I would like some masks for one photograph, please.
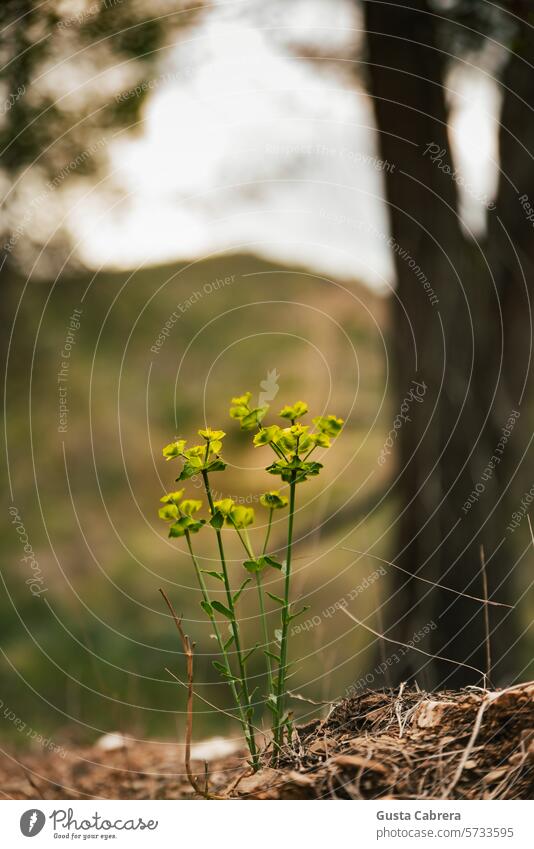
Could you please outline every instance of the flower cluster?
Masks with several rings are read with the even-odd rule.
[[[180,439],[167,445],[163,449],[163,456],[168,460],[180,457],[184,459],[183,469],[177,480],[185,480],[203,472],[225,471],[226,465],[220,456],[220,452],[222,448],[222,440],[226,434],[221,430],[213,430],[209,428],[197,431],[199,435],[204,438],[205,443],[186,449],[186,440]]]
[[[256,517],[253,508],[237,504],[231,498],[213,499],[209,479],[210,473],[225,470],[226,464],[221,455],[225,431],[208,428],[197,431],[204,443],[187,448],[187,440],[179,439],[164,447],[163,456],[168,460],[179,459],[183,463],[177,482],[200,476],[206,493],[209,512],[208,519],[197,518],[203,504],[200,500],[184,498],[184,489],[167,493],[161,499],[159,517],[170,524],[169,537],[185,537],[193,563],[202,595],[201,607],[210,620],[222,659],[212,661],[215,667],[230,685],[250,753],[253,769],[260,767],[253,723],[254,707],[248,681],[247,662],[258,646],[244,650],[236,606],[244,590],[253,579],[256,583],[263,631],[267,691],[263,702],[273,715],[273,757],[276,762],[286,736],[291,737],[290,715],[285,711],[289,623],[308,608],[295,611],[290,596],[290,585],[296,486],[321,472],[322,463],[308,459],[316,448],[328,449],[343,427],[343,420],[333,415],[321,416],[312,419],[313,428],[300,422],[308,414],[308,406],[303,400],[283,407],[278,415],[287,422],[286,426],[262,425],[269,406],[251,407],[251,392],[231,399],[230,417],[239,421],[242,431],[257,430],[252,442],[255,447],[270,446],[276,458],[265,470],[287,485],[288,497],[277,490],[270,490],[260,495],[259,504],[269,512],[261,553],[255,553],[249,533]],[[242,564],[248,575],[235,592],[232,587],[221,533],[224,527],[233,528],[246,554]],[[221,571],[201,569],[192,547],[191,535],[199,532],[206,525],[216,533]],[[278,609],[281,627],[271,632],[262,583],[262,573],[268,566],[283,574],[283,596],[266,593]],[[268,551],[274,512],[288,508],[287,545],[283,564]],[[222,582],[226,596],[225,603],[212,599],[205,575]],[[230,636],[223,636],[215,614],[228,619]],[[231,647],[235,657],[231,660],[229,653]]]
[[[196,521],[192,516],[201,509],[203,503],[199,500],[182,498],[184,491],[183,489],[178,491],[168,493],[159,500],[165,505],[159,509],[159,517],[165,521],[172,522],[169,532],[169,537],[181,537],[186,535],[186,533],[197,533],[205,523],[204,519]]]
[[[241,430],[253,430],[259,426],[269,408],[268,405],[254,408],[250,408],[250,401],[252,396],[252,392],[246,392],[244,395],[232,398],[230,412],[231,417],[240,421]]]
[[[328,448],[331,444],[331,439],[338,435],[344,422],[335,416],[319,417],[312,419],[315,429],[310,433],[310,427],[296,421],[301,418],[308,412],[308,405],[299,400],[292,406],[286,406],[280,412],[280,417],[291,420],[291,426],[283,428],[273,425],[260,429],[253,439],[254,447],[270,446],[279,459],[266,468],[269,473],[280,476],[284,482],[291,483],[292,479],[297,483],[305,482],[309,477],[318,475],[323,467],[321,463],[308,461],[308,458],[316,447]]]

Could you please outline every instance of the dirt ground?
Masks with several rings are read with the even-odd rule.
[[[534,797],[534,681],[504,690],[486,691],[477,688],[428,694],[415,689],[401,688],[395,691],[369,691],[334,705],[326,717],[298,728],[276,768],[272,768],[269,750],[265,751],[261,770],[253,775],[241,751],[231,752],[232,742],[221,740],[192,747],[192,768],[204,788],[206,763],[209,793],[212,798],[271,799],[525,799]],[[0,787],[6,799],[181,799],[197,797],[188,781],[183,760],[184,747],[175,743],[140,743],[118,736],[109,735],[91,748],[69,748],[61,753],[3,753],[0,763]]]

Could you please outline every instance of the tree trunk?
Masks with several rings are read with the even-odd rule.
[[[456,186],[447,131],[447,111],[444,90],[446,56],[437,47],[436,21],[425,0],[411,0],[410,9],[396,2],[364,2],[368,50],[369,91],[374,103],[381,157],[396,166],[385,174],[385,185],[397,279],[391,345],[393,392],[392,427],[396,417],[395,445],[398,462],[395,486],[398,508],[391,527],[398,541],[392,559],[406,571],[463,593],[482,596],[480,545],[485,545],[489,590],[505,601],[514,595],[509,581],[496,590],[506,572],[503,538],[508,515],[490,517],[499,496],[497,468],[488,474],[487,466],[495,452],[499,429],[505,426],[514,406],[507,401],[497,413],[493,401],[501,349],[501,334],[488,338],[487,321],[493,326],[499,305],[483,250],[464,234],[459,218]],[[412,640],[419,648],[456,662],[432,660],[412,650],[392,670],[399,680],[413,673],[423,685],[459,686],[479,682],[486,663],[484,612],[482,604],[392,570],[387,610],[388,637],[405,642]],[[495,625],[503,609],[491,608],[491,627]],[[425,386],[415,398],[414,381]],[[511,638],[510,619],[506,620],[506,635]]]
[[[499,469],[501,492],[505,493],[493,520],[497,522],[510,541],[506,570],[516,598],[531,587],[532,556],[531,537],[524,509],[529,510],[534,493],[532,475],[533,367],[532,363],[534,276],[534,92],[532,84],[532,64],[534,60],[534,32],[531,21],[532,12],[530,0],[517,0],[509,6],[520,22],[503,78],[503,102],[499,140],[500,172],[495,212],[490,216],[488,230],[488,253],[501,311],[493,316],[493,336],[502,336],[502,370],[498,390],[498,409],[504,410],[513,408],[521,412]],[[532,644],[524,637],[516,643],[515,631],[507,627],[497,645],[503,657],[502,666],[507,669],[512,652],[522,676],[532,675],[534,668]]]

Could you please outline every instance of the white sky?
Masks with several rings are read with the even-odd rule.
[[[80,239],[83,258],[92,266],[128,267],[207,254],[219,250],[254,250],[278,260],[308,264],[327,273],[383,286],[392,281],[392,265],[381,234],[387,234],[387,217],[382,198],[382,174],[372,157],[376,155],[371,104],[364,91],[346,77],[288,54],[287,41],[312,42],[335,52],[358,40],[355,6],[342,0],[297,0],[282,7],[275,1],[268,10],[254,0],[214,8],[176,50],[171,63],[160,71],[172,79],[156,84],[144,110],[142,133],[136,138],[117,141],[110,148],[112,178],[124,195],[113,209],[107,196],[93,195],[70,214],[71,227]],[[495,86],[481,72],[452,74],[453,136],[458,165],[475,191],[463,195],[462,211],[470,227],[481,228],[482,205],[474,194],[491,192],[495,182],[495,115],[499,105]]]

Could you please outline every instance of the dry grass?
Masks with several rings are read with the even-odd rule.
[[[492,691],[473,689],[428,694],[412,688],[393,691],[369,691],[336,704],[324,720],[316,720],[298,729],[277,770],[271,768],[267,751],[263,770],[252,776],[239,753],[209,762],[209,792],[228,798],[285,799],[289,798],[346,799],[523,799],[532,798],[534,789],[534,682],[503,690]],[[0,779],[5,798],[46,799],[111,798],[166,799],[195,797],[183,763],[183,747],[173,743],[147,744],[125,740],[125,745],[107,753],[99,748],[69,750],[64,758],[48,753],[18,758],[5,758],[0,765]],[[204,764],[192,761],[203,781]]]

